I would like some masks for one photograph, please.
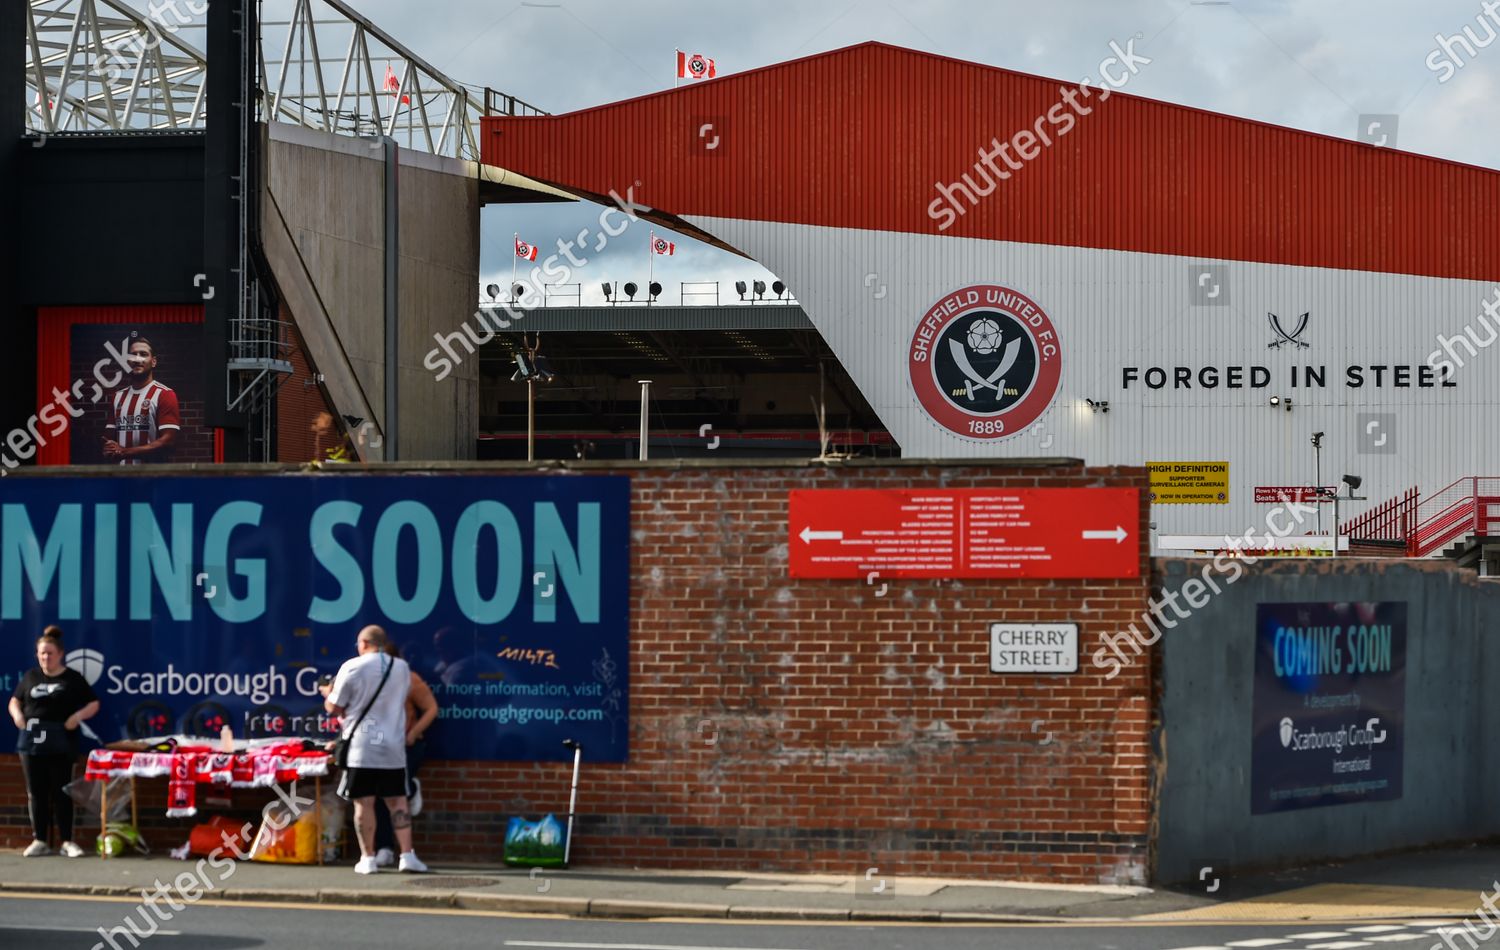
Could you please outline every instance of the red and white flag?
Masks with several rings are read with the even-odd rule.
[[[686,53],[678,50],[678,78],[683,79],[703,79],[716,77],[716,69],[715,60],[698,53]]]
[[[515,242],[515,249],[516,257],[530,261],[536,261],[538,250],[537,246],[532,245],[517,238]]]
[[[652,235],[652,251],[656,254],[669,256],[675,254],[675,243],[654,235],[654,232]]]
[[[401,81],[390,64],[387,64],[384,85],[385,90],[393,95],[401,91]],[[410,96],[406,95],[401,95],[401,103],[405,105],[409,105],[411,101]]]

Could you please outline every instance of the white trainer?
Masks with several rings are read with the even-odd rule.
[[[84,856],[85,852],[79,845],[72,841],[66,841],[60,847],[60,852],[64,857],[71,858],[76,858]]]
[[[396,858],[395,854],[392,849],[386,848],[381,848],[375,853],[374,860],[377,867],[388,867],[395,864]]]
[[[360,859],[356,864],[354,868],[355,873],[367,875],[377,873],[379,868],[376,862],[376,858],[372,856],[367,856]]]
[[[417,856],[414,852],[405,852],[400,855],[399,864],[399,871],[409,873],[427,873],[429,869]]]
[[[421,786],[420,779],[413,778],[411,782],[413,790],[409,796],[409,814],[413,817],[417,816],[421,813],[423,805]]]
[[[34,840],[31,844],[27,846],[23,852],[23,857],[32,857],[49,855],[51,852],[49,846],[44,842],[40,840]]]

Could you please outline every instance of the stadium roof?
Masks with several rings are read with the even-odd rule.
[[[653,209],[645,216],[703,237],[702,218],[737,219],[1479,280],[1500,278],[1500,235],[1489,223],[1500,198],[1500,172],[1171,104],[1092,87],[1086,97],[1072,84],[878,43],[868,43],[564,115],[485,118],[481,144],[485,161],[605,202],[613,190]],[[1009,171],[1009,179],[942,228],[932,208],[965,173],[980,184],[979,153],[1004,142],[1013,156],[1038,153]]]

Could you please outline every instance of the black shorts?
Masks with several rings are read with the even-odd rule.
[[[354,767],[345,770],[341,779],[338,791],[339,795],[347,800],[373,797],[386,798],[405,797],[407,794],[405,769],[363,768]]]

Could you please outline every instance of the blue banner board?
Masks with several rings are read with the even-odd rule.
[[[1400,799],[1402,794],[1407,603],[1401,602],[1370,603],[1284,603],[1258,604],[1251,760],[1251,813],[1261,814],[1309,807]]]
[[[249,737],[330,735],[316,681],[354,655],[356,634],[364,624],[381,624],[433,690],[443,712],[428,735],[431,758],[533,761],[570,759],[562,739],[578,739],[592,761],[625,762],[628,748],[629,478],[620,476],[326,475],[5,479],[0,494],[0,634],[6,653],[0,674],[7,696],[33,660],[33,641],[47,623],[65,630],[66,663],[89,678],[103,705],[92,725],[103,741],[178,733],[215,736],[224,724]]]

